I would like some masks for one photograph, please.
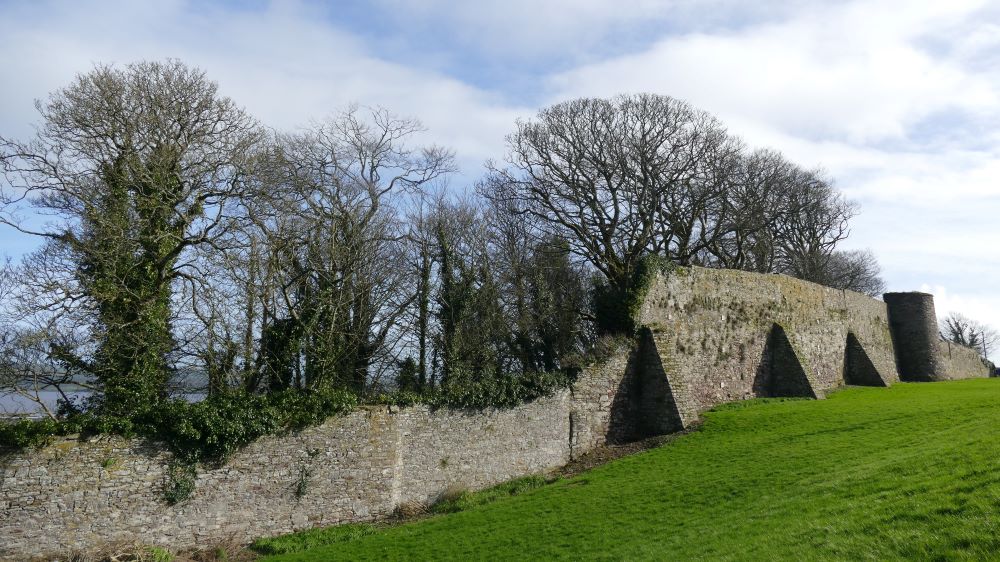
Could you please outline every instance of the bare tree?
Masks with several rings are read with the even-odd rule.
[[[540,111],[536,120],[517,122],[517,129],[508,139],[510,168],[489,167],[491,173],[479,190],[490,199],[510,202],[509,206],[537,217],[551,235],[567,237],[574,252],[594,265],[617,290],[627,290],[635,265],[644,254],[667,243],[656,232],[664,201],[693,170],[698,156],[696,126],[699,113],[683,102],[664,96],[620,96],[612,100],[582,99],[561,103]]]
[[[441,217],[441,211],[445,206],[445,194],[439,191],[432,194],[421,194],[410,208],[407,215],[407,238],[410,251],[410,268],[414,273],[414,294],[413,319],[416,329],[413,344],[416,348],[414,380],[409,384],[419,391],[433,386],[432,342],[433,318],[431,306],[436,288],[436,269],[440,264],[440,256],[436,243],[438,223]]]
[[[775,271],[781,254],[778,228],[789,211],[787,203],[789,192],[794,189],[792,179],[795,166],[774,150],[757,150],[739,159],[737,169],[732,176],[725,194],[725,216],[718,221],[726,225],[721,235],[713,239],[708,249],[711,257],[707,264],[720,267],[768,273]]]
[[[654,184],[660,195],[660,206],[654,222],[655,236],[651,249],[681,265],[706,265],[711,263],[711,251],[733,228],[732,218],[743,211],[729,204],[728,196],[741,170],[743,147],[741,142],[729,134],[718,120],[704,112],[694,111],[684,137],[671,142],[680,140],[685,152],[685,161],[679,166],[673,166],[662,171]]]
[[[65,272],[59,256],[52,253],[57,247],[50,244],[25,257],[18,266],[8,260],[0,270],[0,397],[9,396],[15,404],[34,403],[35,410],[55,418],[57,401],[65,409],[72,409],[78,406],[74,390],[94,391],[94,387],[67,367],[54,350],[73,350],[83,354],[93,351],[94,344],[89,337],[88,323],[89,315],[85,307],[71,306],[57,297],[65,287]]]
[[[777,228],[780,251],[777,270],[802,279],[823,283],[836,245],[849,236],[849,221],[857,212],[857,205],[843,197],[820,172],[795,169],[792,173],[792,189],[786,192],[787,210]]]
[[[218,262],[224,278],[215,284],[229,288],[243,303],[239,317],[220,322],[220,313],[206,314],[204,323],[230,326],[216,338],[242,358],[243,386],[256,390],[262,382],[275,389],[291,387],[348,387],[361,392],[396,364],[416,281],[408,264],[407,226],[403,223],[402,204],[426,185],[452,171],[452,153],[440,147],[410,148],[413,137],[423,129],[415,120],[396,117],[384,109],[350,109],[297,135],[277,135],[271,148],[261,155],[256,176],[256,189],[236,227],[228,256]],[[251,358],[252,341],[256,341],[257,355]],[[225,355],[228,369],[237,365]]]
[[[647,94],[606,99],[577,99],[541,110],[535,120],[518,122],[516,131],[508,137],[508,168],[490,165],[490,173],[478,190],[488,198],[536,218],[547,235],[566,240],[572,252],[601,272],[607,280],[610,294],[628,295],[638,261],[647,253],[663,252],[683,263],[689,263],[720,234],[719,213],[721,186],[734,171],[739,148],[714,118],[678,100],[665,96]]]
[[[818,273],[819,282],[824,285],[835,288],[854,291],[874,297],[878,297],[885,292],[885,283],[881,276],[881,268],[871,250],[860,250],[848,251],[834,250],[826,264],[825,269]]]
[[[583,319],[589,318],[588,270],[572,260],[567,241],[547,235],[535,217],[508,206],[511,202],[493,202],[482,210],[487,225],[488,259],[498,288],[504,316],[512,368],[522,373],[553,371],[561,367],[563,359],[579,350],[590,338]]]

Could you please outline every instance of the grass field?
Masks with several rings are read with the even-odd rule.
[[[981,379],[955,382],[895,385],[891,388],[849,388],[825,400],[755,401],[724,406],[706,415],[703,429],[658,448],[610,463],[593,471],[462,511],[393,527],[351,526],[281,538],[282,549],[303,549],[267,560],[616,559],[686,559],[773,560],[1000,559],[1000,379]]]

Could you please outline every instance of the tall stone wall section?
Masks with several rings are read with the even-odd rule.
[[[640,314],[644,345],[659,357],[658,374],[644,376],[640,415],[647,426],[659,424],[660,429],[687,427],[698,419],[701,413],[720,403],[788,392],[798,395],[822,397],[828,392],[844,385],[848,358],[866,372],[876,384],[889,385],[898,380],[885,303],[861,294],[833,289],[781,275],[762,275],[744,271],[693,268],[680,268],[655,280],[651,287]],[[849,333],[858,344],[852,353],[848,346]]]
[[[611,442],[626,442],[643,434],[636,415],[638,393],[642,390],[637,387],[638,378],[643,370],[639,362],[640,358],[630,342],[618,342],[611,344],[606,357],[581,372],[572,387],[570,415],[570,438],[571,456],[576,457],[596,447]]]

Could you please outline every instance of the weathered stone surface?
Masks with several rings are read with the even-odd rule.
[[[135,541],[181,548],[208,541],[231,539],[244,541],[313,527],[387,516],[402,502],[430,502],[449,487],[478,489],[520,476],[560,467],[570,460],[569,426],[571,397],[567,390],[513,409],[470,413],[414,407],[392,413],[385,407],[366,408],[294,435],[264,438],[237,453],[223,467],[199,470],[193,497],[177,506],[166,506],[163,493],[171,455],[156,444],[112,437],[85,443],[69,438],[39,450],[4,454],[0,469],[0,558],[16,560],[39,554],[91,549],[112,541]]]
[[[636,437],[639,432],[636,416],[636,391],[639,363],[636,351],[623,344],[605,360],[584,370],[579,375],[572,389],[569,426],[570,455],[574,457],[581,455],[595,447],[610,442],[624,442]]]
[[[938,363],[941,374],[939,380],[953,380],[977,377],[990,377],[990,369],[982,360],[977,350],[945,341],[935,341],[938,354]]]
[[[888,386],[887,382],[882,379],[877,369],[868,354],[853,333],[849,333],[846,344],[844,363],[844,380],[847,385],[868,386]]]
[[[888,313],[900,378],[906,381],[926,382],[946,379],[945,369],[941,361],[937,343],[939,339],[936,313],[932,295],[919,292],[893,292],[884,295]]]
[[[859,343],[879,380],[886,385],[898,380],[885,304],[861,294],[829,288],[781,275],[763,275],[740,271],[694,268],[682,268],[654,282],[641,312],[641,323],[646,327],[661,362],[674,411],[645,410],[642,417],[677,416],[685,427],[696,421],[702,412],[720,403],[774,394],[823,397],[827,392],[844,385],[845,358],[849,333]],[[655,397],[645,396],[644,403],[653,405]]]

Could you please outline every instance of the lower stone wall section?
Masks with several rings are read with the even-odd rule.
[[[436,500],[441,493],[451,487],[479,489],[521,476],[542,472],[565,465],[570,459],[569,426],[571,401],[569,391],[561,391],[556,396],[508,410],[493,410],[486,412],[434,412],[425,406],[405,409],[395,416],[397,423],[396,447],[399,452],[394,483],[400,491],[392,499],[395,504],[414,502],[425,504]]]
[[[250,541],[256,538],[340,523],[371,520],[391,514],[400,504],[432,502],[448,489],[478,489],[521,476],[552,470],[621,431],[612,426],[617,418],[612,409],[623,375],[602,382],[600,377],[628,363],[628,352],[624,349],[601,367],[581,373],[581,396],[602,392],[596,407],[573,413],[573,405],[586,401],[566,390],[515,408],[474,413],[432,409],[422,406],[404,408],[368,407],[293,435],[263,438],[235,454],[220,468],[199,468],[194,495],[180,505],[168,506],[163,498],[172,456],[157,444],[108,436],[87,442],[67,439],[38,450],[0,453],[0,560],[24,560],[36,556],[85,552],[117,541],[183,548],[224,540]],[[571,416],[580,425],[571,432]]]
[[[944,380],[952,380],[979,377],[990,377],[990,369],[983,361],[977,350],[947,341],[938,341],[937,353],[939,366],[944,370]]]

